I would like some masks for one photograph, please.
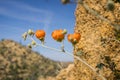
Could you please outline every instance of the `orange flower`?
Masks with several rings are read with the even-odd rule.
[[[64,30],[60,29],[61,30],[54,30],[51,35],[53,39],[60,42],[64,39],[65,35]]]
[[[67,38],[69,42],[73,41],[73,34],[68,34]]]
[[[81,35],[79,33],[75,33],[73,34],[68,34],[67,38],[69,42],[71,42],[73,44],[79,43],[78,42],[80,39]]]
[[[79,41],[81,36],[79,33],[74,33],[73,36],[75,40],[76,38],[76,41]]]
[[[38,30],[35,32],[35,36],[39,39],[41,40],[42,38],[43,40],[46,34],[44,30]]]

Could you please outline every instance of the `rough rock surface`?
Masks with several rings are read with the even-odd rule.
[[[59,75],[57,75],[56,79],[59,80],[76,80],[72,78],[74,78],[73,75],[74,64],[69,64],[69,66],[67,68],[60,71]]]
[[[94,68],[97,70],[95,71],[101,74],[108,80],[120,80],[120,41],[117,40],[115,34],[116,36],[116,33],[115,28],[105,21],[102,20],[98,18],[92,14],[87,11],[82,5],[78,4],[75,12],[76,20],[75,28],[74,30],[75,32],[79,32],[81,35],[81,39],[78,44],[75,45],[74,51],[74,55],[75,55],[81,58]],[[74,62],[74,68],[73,66],[71,70],[68,70],[69,72],[66,71],[67,69],[64,70],[57,76],[58,80],[102,80],[101,77],[100,77],[87,66],[82,63],[78,60],[75,59]],[[114,23],[120,24],[120,3],[116,3],[115,1],[115,10],[113,11],[112,12],[107,10],[106,7],[107,0],[84,0],[84,2],[94,10],[95,10],[101,15],[108,19]],[[82,52],[82,54],[78,54],[78,52]],[[64,75],[66,77],[63,79]],[[69,69],[69,67],[67,68]]]

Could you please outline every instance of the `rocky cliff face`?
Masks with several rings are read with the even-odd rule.
[[[102,20],[93,15],[86,10],[82,5],[78,4],[75,13],[76,19],[75,30],[73,31],[78,32],[81,34],[81,39],[78,44],[75,45],[74,51],[74,55],[75,55],[81,58],[89,64],[94,68],[96,69],[96,72],[101,74],[108,80],[119,80],[120,78],[120,41],[117,40],[115,34],[116,36],[116,33],[115,28],[105,21]],[[74,67],[70,70],[69,71],[71,72],[66,72],[64,71],[65,80],[102,80],[101,77],[100,77],[85,65],[79,61],[75,59],[74,62]],[[120,24],[120,3],[115,2],[115,10],[112,12],[107,10],[106,7],[107,0],[82,0],[89,6],[94,10],[95,10],[101,15],[114,23]],[[59,79],[58,80],[63,80],[63,76],[61,71],[60,75],[58,75]],[[82,52],[81,56],[80,54],[79,56],[78,52]],[[117,20],[115,19],[116,17],[117,19]],[[68,77],[69,75],[69,79]],[[60,78],[61,76],[61,79]]]

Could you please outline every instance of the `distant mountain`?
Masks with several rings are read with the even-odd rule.
[[[61,69],[61,65],[67,64],[65,63],[60,64],[60,62],[57,62],[44,57],[38,53],[33,51],[30,49],[12,40],[3,40],[1,41],[0,42],[0,80],[38,80],[38,78],[39,76],[39,80],[42,80],[42,78],[50,77],[55,77],[62,68]],[[51,78],[49,79],[53,80]]]

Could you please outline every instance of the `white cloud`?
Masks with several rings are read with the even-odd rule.
[[[0,15],[2,15],[13,18],[20,20],[31,22],[36,23],[43,23],[44,25],[44,29],[48,30],[50,24],[52,19],[53,13],[50,11],[42,9],[36,8],[27,4],[19,2],[7,1],[3,2],[2,3],[2,4],[6,4],[4,5],[1,5],[0,8]],[[7,5],[6,7],[5,5]]]

